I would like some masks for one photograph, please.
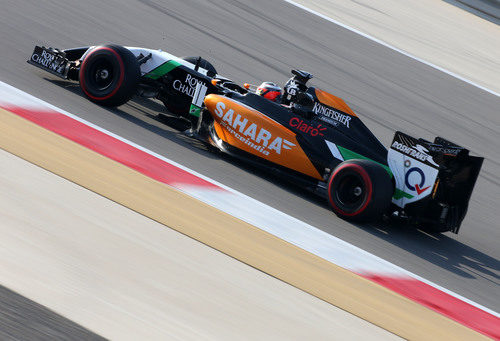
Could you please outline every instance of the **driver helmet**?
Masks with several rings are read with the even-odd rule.
[[[281,101],[282,96],[282,92],[281,88],[274,83],[272,82],[264,82],[256,89],[256,94],[274,102],[280,103]]]

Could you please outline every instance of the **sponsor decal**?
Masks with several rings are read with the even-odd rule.
[[[287,83],[286,87],[286,91],[289,95],[294,96],[297,94],[298,89],[298,85],[295,80],[291,80]]]
[[[189,114],[195,116],[195,117],[199,117],[201,113],[201,108],[193,104],[191,104],[190,107]]]
[[[339,124],[341,124],[349,128],[349,123],[352,117],[346,114],[340,112],[332,108],[326,106],[316,101],[312,110],[315,114],[320,116],[320,119],[336,126]]]
[[[425,175],[421,168],[415,167],[413,167],[408,170],[405,177],[405,183],[406,187],[412,191],[416,191],[418,195],[419,195],[431,187],[429,186],[423,187],[425,184]],[[413,177],[410,175],[416,173]],[[410,184],[415,182],[414,186]],[[410,176],[411,176],[411,183],[410,182]],[[420,181],[417,180],[420,178]]]
[[[452,155],[456,156],[462,149],[463,148],[454,148],[438,146],[429,146],[429,150],[434,151],[432,152],[437,152],[445,154]]]
[[[439,172],[439,167],[428,153],[427,150],[420,145],[418,140],[401,132],[396,132],[394,139],[388,152],[387,160],[395,179],[397,189],[393,197],[393,203],[399,207],[404,208],[407,204],[415,202],[430,194],[434,185]]]
[[[190,108],[189,114],[194,116],[196,117],[200,117],[201,109],[203,105],[203,101],[206,94],[207,88],[202,82],[198,82],[200,83],[197,83]]]
[[[64,63],[61,64],[60,60],[54,55],[44,50],[41,50],[41,53],[36,53],[36,52],[32,54],[31,59],[34,63],[41,65],[48,69],[58,73],[63,73],[64,67]]]
[[[327,129],[326,127],[322,127],[320,123],[315,127],[313,127],[297,117],[292,117],[289,122],[290,126],[296,128],[300,131],[308,134],[312,136],[324,136],[323,132]]]
[[[193,97],[195,93],[197,84],[199,83],[203,83],[202,81],[195,77],[189,74],[187,74],[185,79],[184,81],[176,79],[172,84],[174,89],[189,96],[189,97]]]
[[[282,149],[290,150],[295,144],[281,137],[273,137],[271,133],[265,129],[260,127],[256,124],[243,117],[232,109],[225,110],[225,102],[217,102],[215,110],[215,114],[222,119],[218,122],[236,138],[248,146],[265,155],[270,155],[271,151],[277,154],[281,154]]]
[[[439,166],[434,161],[430,155],[428,154],[428,150],[424,147],[418,144],[415,146],[409,146],[398,141],[394,141],[391,147],[396,150],[400,152],[416,159],[423,162],[427,162],[435,166]]]

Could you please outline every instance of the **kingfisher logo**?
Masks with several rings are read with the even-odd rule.
[[[255,150],[265,155],[270,155],[270,152],[274,152],[277,154],[281,154],[282,149],[290,150],[295,144],[281,137],[273,137],[271,133],[264,128],[260,128],[257,124],[250,122],[247,118],[243,118],[240,114],[235,113],[233,109],[229,109],[224,112],[225,108],[225,102],[217,102],[215,110],[215,114],[221,119],[220,124],[239,140]]]
[[[316,115],[320,115],[320,119],[321,119],[331,124],[336,125],[339,123],[345,125],[348,129],[351,118],[349,115],[344,114],[334,109],[323,105],[316,101],[312,110]]]
[[[417,167],[413,167],[408,170],[405,177],[405,183],[406,187],[412,191],[416,191],[418,195],[422,194],[424,192],[432,186],[428,186],[424,187],[425,185],[426,178],[424,173],[421,169]],[[414,185],[411,184],[414,183]]]
[[[322,127],[322,125],[318,123],[317,127],[314,127],[308,124],[302,120],[296,117],[293,117],[289,122],[290,126],[296,128],[300,131],[308,134],[312,136],[324,136],[323,132],[327,129],[326,127]]]

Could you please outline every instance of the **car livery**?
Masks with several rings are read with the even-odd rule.
[[[269,171],[326,198],[332,210],[341,218],[361,222],[372,222],[384,217],[406,221],[428,231],[457,233],[466,214],[469,200],[484,158],[470,155],[468,150],[441,137],[436,137],[433,142],[412,137],[402,132],[396,132],[389,149],[385,148],[348,105],[340,98],[333,94],[305,84],[313,75],[301,70],[292,70],[293,77],[287,82],[282,104],[272,102],[218,74],[212,64],[200,57],[179,58],[165,51],[136,47],[111,45],[89,46],[63,50],[36,46],[27,62],[68,81],[78,81],[83,92],[91,101],[104,106],[118,106],[125,103],[135,95],[162,101],[167,111],[188,128],[187,135],[234,157]]]

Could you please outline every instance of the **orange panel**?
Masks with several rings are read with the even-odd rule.
[[[322,90],[318,89],[315,89],[315,92],[316,96],[320,102],[333,108],[335,108],[344,112],[352,116],[357,116],[353,111],[342,99]]]
[[[204,101],[205,105],[212,115],[215,121],[215,129],[219,137],[224,141],[237,148],[277,164],[294,170],[317,179],[322,180],[322,176],[318,172],[297,142],[295,133],[284,127],[280,124],[262,114],[258,111],[243,104],[223,96],[213,94],[209,94]]]

